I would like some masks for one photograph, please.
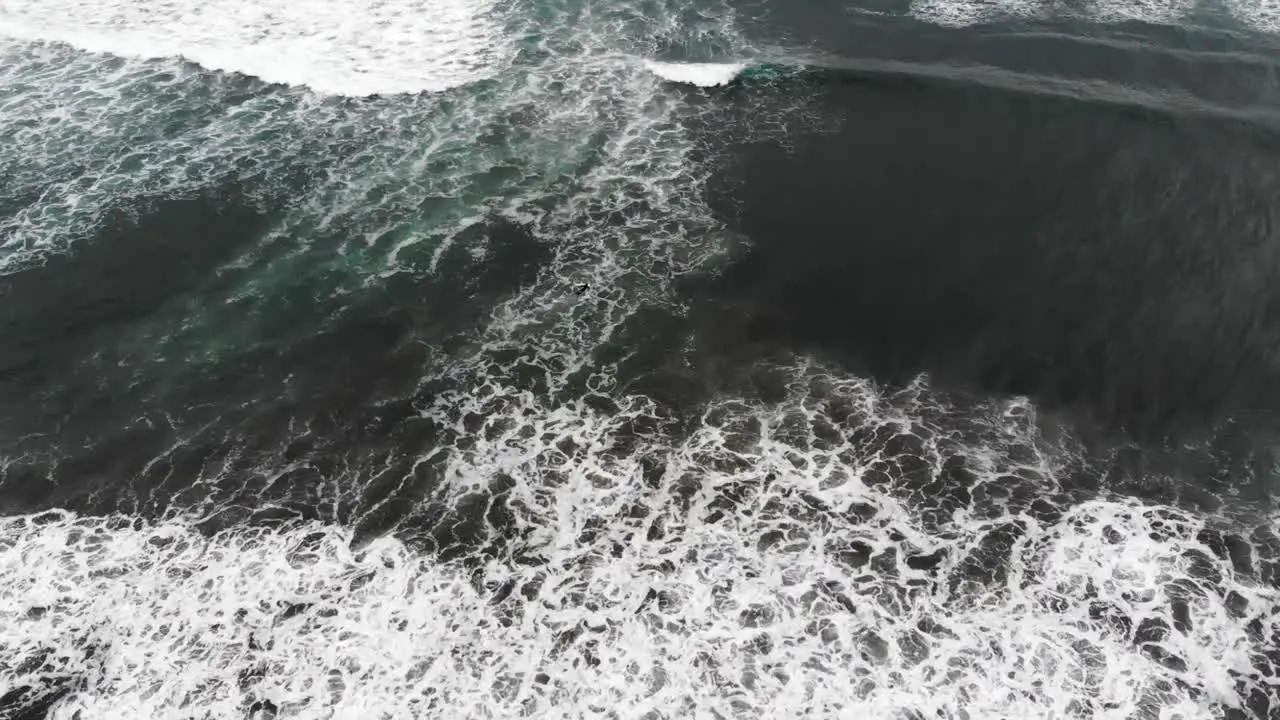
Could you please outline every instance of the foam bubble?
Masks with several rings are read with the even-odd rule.
[[[487,77],[501,65],[506,54],[501,17],[495,2],[484,0],[433,0],[425,6],[411,0],[381,1],[355,11],[341,0],[280,1],[224,0],[217,2],[148,2],[137,0],[23,0],[0,7],[0,35],[18,39],[62,42],[83,50],[140,58],[180,57],[211,69],[242,73],[270,82],[304,86],[324,94],[361,95],[439,91]]]
[[[644,64],[652,72],[661,77],[672,82],[689,84],[705,87],[712,87],[725,85],[733,81],[742,70],[746,67],[746,63],[710,63],[664,62],[649,60]]]

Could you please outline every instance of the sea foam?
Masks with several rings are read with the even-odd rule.
[[[646,61],[646,67],[656,75],[672,82],[708,87],[721,86],[732,82],[745,67],[746,63],[701,63]]]
[[[426,13],[415,0],[393,0],[360,7],[358,11],[340,0],[306,0],[302,2],[239,0],[148,2],[137,0],[18,0],[0,5],[0,35],[23,40],[59,42],[84,50],[128,57],[153,58],[179,57],[211,69],[245,74],[270,82],[306,87],[323,94],[363,96],[443,90],[487,77],[506,59],[500,14],[491,0],[430,0]]]

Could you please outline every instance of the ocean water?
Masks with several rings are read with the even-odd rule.
[[[0,719],[845,718],[923,720],[1280,718],[1280,7],[1264,2],[961,0],[763,1],[251,0],[0,0]]]

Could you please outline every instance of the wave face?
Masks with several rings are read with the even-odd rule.
[[[0,690],[0,717],[31,718],[897,718],[1280,718],[1280,572],[1275,194],[1280,189],[1275,40],[1264,5],[869,2],[527,3],[172,3],[0,2]]]

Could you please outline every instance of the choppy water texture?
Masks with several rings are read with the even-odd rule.
[[[1280,516],[1276,505],[1280,326],[1275,198],[1280,187],[1278,10],[1262,2],[760,2],[380,2],[8,0],[0,8],[0,716],[16,718],[971,718],[1280,718]]]

